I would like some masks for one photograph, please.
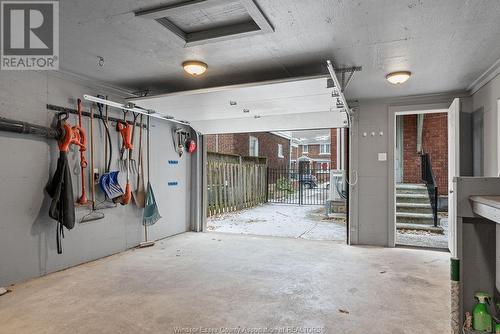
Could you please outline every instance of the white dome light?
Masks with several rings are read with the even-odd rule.
[[[389,82],[396,85],[401,84],[405,82],[410,78],[411,74],[411,72],[407,71],[401,71],[397,72],[394,72],[387,75],[386,78]]]
[[[206,72],[208,65],[200,61],[187,61],[182,64],[185,72],[193,76],[197,76],[201,75]]]

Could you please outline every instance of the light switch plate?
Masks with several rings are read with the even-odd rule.
[[[387,153],[378,153],[378,161],[387,161]]]

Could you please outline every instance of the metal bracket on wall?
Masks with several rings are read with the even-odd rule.
[[[332,62],[330,60],[326,60],[327,68],[329,72],[331,80],[329,78],[329,83],[328,87],[335,88],[336,93],[335,97],[337,100],[337,108],[342,109],[342,111],[346,113],[347,117],[347,126],[350,127],[352,122],[352,111],[350,108],[344,95],[344,90],[351,81],[353,76],[356,71],[360,71],[363,69],[361,67],[357,67],[334,69]],[[341,74],[341,79],[343,83],[339,82],[336,71]],[[348,74],[347,81],[345,74]]]
[[[340,77],[340,82],[341,92],[344,92],[345,90],[348,86],[353,78],[355,72],[362,71],[362,67],[360,66],[354,66],[356,67],[341,68],[335,69],[335,73],[340,73],[341,79]]]
[[[70,108],[48,104],[46,106],[47,110],[50,110],[60,112],[66,112],[72,114],[78,115],[78,114],[77,110]],[[111,122],[123,122],[123,119],[120,119],[112,117],[107,117],[107,120]],[[105,119],[106,121],[106,117],[102,117],[98,114],[94,113],[93,118],[98,119]],[[131,125],[134,125],[140,127],[140,124],[136,122],[130,121],[127,120],[126,122]],[[88,112],[82,112],[82,116],[89,117],[90,117],[90,113]],[[143,129],[147,129],[147,125],[142,125]]]

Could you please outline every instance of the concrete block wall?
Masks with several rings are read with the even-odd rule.
[[[59,153],[55,141],[24,135],[0,132],[0,190],[3,195],[0,204],[0,286],[5,286],[120,252],[136,246],[143,240],[142,211],[131,205],[104,210],[105,219],[87,223],[79,223],[79,219],[89,211],[85,208],[78,208],[75,228],[66,232],[63,242],[63,254],[58,255],[56,249],[56,223],[48,215],[49,197],[43,190],[54,171]],[[180,158],[174,151],[170,132],[172,125],[159,121],[152,121],[151,140],[152,161],[151,168],[151,178],[162,219],[150,229],[149,238],[157,239],[190,230],[191,218],[189,205],[191,192],[191,158],[188,154]],[[76,98],[86,94],[106,94],[108,93],[89,84],[66,79],[52,73],[28,71],[2,71],[0,78],[0,116],[48,126],[56,113],[45,109],[47,103],[75,108]],[[104,137],[103,127],[94,122],[96,143],[96,165],[102,172],[104,164],[102,148]],[[116,161],[119,142],[118,136],[112,131],[114,158],[112,169],[117,169]],[[78,170],[79,153],[75,150],[69,153],[70,167]],[[78,175],[72,174],[75,197],[80,191]],[[175,166],[167,164],[169,159],[179,159],[179,164]],[[168,187],[167,182],[174,180],[178,182],[177,187]],[[108,94],[110,98],[119,101],[119,95]],[[76,116],[70,116],[71,123],[76,123]],[[88,126],[88,119],[84,119],[84,126]],[[110,116],[120,116],[115,111]],[[99,192],[98,200],[103,198]]]

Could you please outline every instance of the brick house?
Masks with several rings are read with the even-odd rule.
[[[347,133],[342,129],[333,129],[302,131],[293,132],[292,155],[291,161],[292,167],[298,166],[297,161],[305,161],[309,163],[312,169],[320,170],[339,169],[344,168],[342,154],[343,156],[342,143],[345,139],[341,138]]]
[[[258,156],[267,158],[268,167],[273,168],[285,168],[289,166],[290,160],[290,139],[286,134],[277,132],[261,132],[257,133],[247,133],[206,135],[207,149],[210,152],[229,154],[234,154],[244,156]]]
[[[398,116],[397,122],[396,167],[396,179],[398,183],[422,183],[421,176],[421,153],[428,153],[430,157],[432,169],[435,176],[438,187],[438,191],[440,195],[447,195],[448,191],[448,148],[447,113],[432,113],[430,114],[410,115]]]

